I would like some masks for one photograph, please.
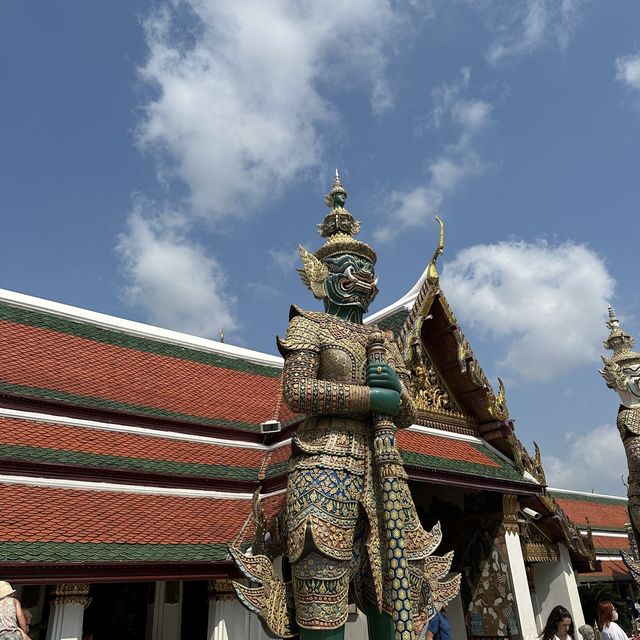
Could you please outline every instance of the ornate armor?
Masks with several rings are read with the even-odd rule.
[[[378,512],[379,501],[373,479],[373,431],[369,403],[369,388],[365,384],[367,359],[367,340],[376,327],[356,324],[322,313],[304,311],[292,306],[289,328],[285,339],[279,341],[279,348],[285,359],[283,396],[291,409],[309,416],[302,424],[293,438],[288,484],[287,519],[289,561],[292,565],[294,591],[298,625],[309,628],[334,628],[343,625],[347,616],[347,597],[349,581],[353,578],[362,608],[363,593],[382,608],[383,603]],[[403,384],[400,411],[394,421],[399,428],[411,425],[416,417],[414,404]],[[387,358],[401,378],[407,381],[408,375],[396,346],[387,341]],[[407,530],[421,531],[410,496],[406,494]],[[320,608],[316,603],[321,593],[323,602]],[[416,539],[410,546],[424,542]]]

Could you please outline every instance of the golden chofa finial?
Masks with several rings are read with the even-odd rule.
[[[441,218],[436,213],[435,220],[439,223],[440,229],[439,240],[435,251],[428,266],[427,273],[427,280],[430,282],[434,282],[438,280],[439,276],[436,265],[437,259],[439,256],[443,254],[444,244],[444,224]]]

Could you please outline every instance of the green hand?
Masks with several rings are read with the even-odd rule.
[[[390,389],[400,393],[402,387],[399,379],[393,367],[385,363],[370,363],[367,370],[366,384],[371,387],[376,387],[386,389]]]
[[[400,395],[396,390],[372,387],[370,390],[370,403],[369,407],[372,412],[390,416],[394,416],[399,412],[401,402]]]

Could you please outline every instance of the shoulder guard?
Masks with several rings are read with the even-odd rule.
[[[280,353],[285,358],[290,352],[303,350],[315,352],[319,352],[319,346],[318,335],[322,313],[306,311],[301,309],[295,305],[291,305],[289,317],[290,319],[285,339],[277,337],[277,346]]]

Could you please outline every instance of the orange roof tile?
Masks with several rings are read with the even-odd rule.
[[[616,549],[629,550],[630,546],[629,541],[627,537],[617,537],[601,535],[593,535],[593,542],[595,549]]]
[[[594,528],[602,527],[609,528],[624,529],[625,523],[629,522],[629,518],[626,503],[622,502],[613,503],[613,501],[607,502],[601,502],[586,500],[562,498],[556,497],[556,500],[571,520],[577,524],[586,524],[588,520]]]
[[[501,467],[498,463],[482,452],[479,448],[468,442],[415,431],[401,430],[397,433],[398,442],[402,450],[440,458],[465,462],[492,467]]]
[[[4,514],[3,525],[0,529],[0,542],[132,543],[137,544],[213,544],[231,542],[238,534],[250,513],[251,500],[130,493],[126,492],[4,484],[0,484],[0,511]]]
[[[246,364],[246,371],[203,363],[185,358],[165,355],[120,346],[39,327],[0,320],[0,330],[3,336],[3,357],[0,363],[0,381],[20,387],[46,389],[76,396],[79,406],[86,397],[138,407],[151,407],[179,414],[246,423],[257,424],[273,416],[279,381],[277,369]],[[288,420],[294,415],[283,407],[281,419]]]
[[[0,417],[0,444],[40,447],[50,449],[135,458],[211,465],[259,467],[265,454],[260,449],[217,445],[213,443],[178,440],[152,436],[118,432],[93,428]]]

